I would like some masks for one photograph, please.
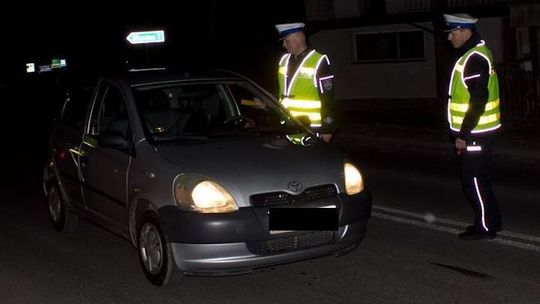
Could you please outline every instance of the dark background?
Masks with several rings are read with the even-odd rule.
[[[24,2],[5,4],[2,9],[4,16],[0,21],[2,32],[0,79],[0,127],[2,131],[2,148],[8,161],[3,179],[13,182],[17,180],[30,178],[38,186],[42,168],[47,160],[47,149],[50,131],[65,95],[65,88],[73,83],[92,81],[96,76],[133,68],[143,68],[149,66],[171,66],[183,68],[206,67],[224,68],[239,72],[251,78],[273,93],[277,90],[277,61],[283,51],[273,24],[278,23],[304,21],[303,1],[225,1],[209,0],[187,1],[97,1],[75,0],[69,1]],[[151,30],[164,29],[166,38],[166,43],[145,46],[128,44],[126,37],[131,31]],[[26,63],[34,61],[37,70],[39,64],[50,64],[52,58],[66,58],[67,68],[45,73],[26,74]]]
[[[69,71],[82,74],[95,73],[102,74],[105,69],[123,69],[126,61],[138,66],[149,61],[151,65],[168,64],[166,65],[223,67],[247,74],[267,87],[274,86],[276,63],[281,50],[274,27],[274,23],[304,21],[303,1],[204,1],[92,1],[76,0],[71,2],[51,1],[44,3],[14,4],[13,8],[3,11],[14,20],[1,20],[3,38],[2,55],[4,62],[0,78],[3,83],[28,79],[29,75],[25,75],[25,62],[48,62],[52,58],[66,58]],[[161,45],[129,45],[125,38],[130,31],[164,29],[166,34],[166,43]]]

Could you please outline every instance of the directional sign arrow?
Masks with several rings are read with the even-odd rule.
[[[163,30],[158,30],[156,31],[148,31],[132,32],[125,38],[132,44],[138,44],[159,43],[163,43],[165,40],[165,35]]]

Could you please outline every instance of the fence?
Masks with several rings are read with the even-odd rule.
[[[529,126],[537,126],[540,122],[540,75],[522,69],[519,62],[503,63],[497,67],[497,71],[499,79],[501,100],[501,114],[505,121],[518,125]]]

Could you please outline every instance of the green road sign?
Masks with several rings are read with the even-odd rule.
[[[138,44],[159,43],[163,43],[165,40],[165,35],[163,30],[159,30],[155,31],[149,31],[131,32],[126,38],[130,43],[131,44]]]

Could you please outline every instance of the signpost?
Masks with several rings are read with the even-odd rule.
[[[163,30],[157,30],[155,31],[147,31],[133,32],[129,33],[127,37],[126,38],[130,44],[142,44],[159,43],[163,43],[165,40],[165,35]]]

